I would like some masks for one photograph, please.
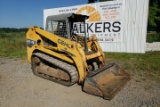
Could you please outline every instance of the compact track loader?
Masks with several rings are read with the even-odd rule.
[[[86,32],[85,21],[89,16],[71,13],[65,14],[50,16],[47,17],[45,30],[43,30],[38,27],[32,26],[28,31],[26,36],[27,38],[27,50],[28,60],[31,64],[31,67],[34,74],[38,76],[58,83],[66,86],[70,86],[77,83],[82,85],[82,90],[87,93],[98,96],[102,97],[105,99],[111,99],[115,94],[117,92],[125,85],[130,78],[129,74],[127,73],[115,63],[112,63],[106,66],[106,60],[103,52],[99,44],[95,35],[88,37]],[[80,32],[77,31],[80,29]]]

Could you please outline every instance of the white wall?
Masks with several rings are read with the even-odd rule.
[[[146,43],[146,51],[160,51],[160,42],[154,42],[152,43]]]
[[[124,18],[124,28],[122,42],[118,43],[105,43],[107,44],[101,43],[101,45],[104,51],[111,52],[119,52],[136,53],[145,53],[146,45],[146,38],[147,28],[148,12],[148,8],[149,0],[124,0],[125,4],[124,15],[123,20]]]
[[[124,8],[123,17],[122,15],[123,25],[123,35],[121,39],[121,42],[110,42],[100,43],[101,47],[102,47],[103,51],[108,52],[119,52],[136,53],[145,53],[146,47],[146,40],[147,26],[148,14],[149,0],[114,0],[117,1],[123,1]],[[52,9],[45,9],[44,12],[44,23],[47,16],[48,15],[54,14],[56,12],[54,8]],[[111,1],[109,2],[113,2],[115,1]],[[64,6],[63,8],[65,8]],[[107,2],[106,3],[107,5]]]

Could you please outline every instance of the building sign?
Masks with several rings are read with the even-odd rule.
[[[86,30],[89,35],[90,36],[94,34],[97,36],[99,42],[120,42],[122,41],[123,33],[123,24],[122,20],[123,12],[123,7],[124,5],[122,1],[116,1],[112,2],[103,2],[90,4],[73,6],[67,7],[57,8],[51,9],[47,9],[51,11],[50,14],[47,15],[53,15],[67,13],[75,13],[79,14],[88,15],[89,17],[90,18],[86,20]],[[76,28],[76,26],[75,25],[74,32],[78,33],[83,33],[83,31],[81,32],[81,30]],[[45,19],[47,17],[46,15]]]

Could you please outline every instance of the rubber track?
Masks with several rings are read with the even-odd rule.
[[[40,52],[36,52],[38,53],[33,53],[33,55],[38,57],[56,66],[66,71],[70,74],[71,80],[69,84],[68,83],[66,84],[62,84],[64,85],[68,85],[66,86],[72,85],[78,81],[78,73],[75,67],[74,66],[60,60],[54,58],[50,56]],[[58,80],[61,81],[63,80]]]

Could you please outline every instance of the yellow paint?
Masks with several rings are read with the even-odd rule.
[[[38,51],[43,52],[49,55],[56,57],[74,65],[77,69],[79,74],[79,83],[83,82],[86,77],[87,73],[86,68],[88,67],[87,60],[97,58],[102,62],[105,63],[105,58],[101,48],[98,43],[96,39],[96,37],[92,36],[92,37],[88,39],[88,46],[89,50],[92,50],[92,44],[95,44],[97,51],[92,54],[86,55],[86,54],[83,49],[85,47],[82,47],[80,43],[73,41],[72,41],[69,39],[64,38],[53,34],[43,30],[37,27],[30,27],[30,28],[27,33],[26,36],[27,39],[35,41],[35,44],[31,47],[27,47],[27,50],[28,60],[31,64],[31,58],[34,51]],[[57,44],[57,46],[47,46],[43,41],[42,37],[47,39]],[[58,42],[64,41],[64,42],[69,45],[62,45],[62,44]],[[37,42],[42,41],[39,43]],[[69,53],[66,53],[67,51]],[[66,52],[64,52],[65,50]]]
[[[89,6],[85,6],[81,8],[75,13],[80,14],[84,13],[82,12],[87,12],[88,17],[89,15],[89,20],[87,21],[91,22],[96,21],[100,21],[101,19],[99,12],[93,7]]]

